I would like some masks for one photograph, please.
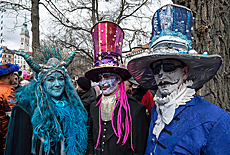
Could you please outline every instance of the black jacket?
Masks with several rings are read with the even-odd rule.
[[[140,103],[143,97],[146,93],[148,90],[148,89],[141,87],[143,86],[138,86],[138,88],[134,89],[135,90],[131,93],[130,91],[129,94],[139,101]]]
[[[84,106],[88,113],[88,118],[90,115],[90,105],[94,102],[96,101],[96,93],[93,87],[91,87],[88,91],[83,93],[79,91],[77,91],[80,98]]]
[[[29,101],[28,102],[20,103],[17,105],[13,107],[11,116],[8,129],[6,141],[6,148],[4,154],[7,155],[32,155],[31,150],[32,136],[33,130],[31,122],[32,113]],[[60,153],[61,148],[60,141],[50,148],[55,152],[55,155],[61,155],[61,151]],[[39,150],[41,143],[39,139],[36,143],[36,151],[35,149],[36,154],[39,154]],[[42,154],[43,155],[44,155],[44,150]]]
[[[111,127],[111,122],[109,128],[112,132],[108,133],[104,139],[103,138],[104,144],[103,146],[100,142],[100,144],[99,148],[98,148],[100,153],[97,153],[97,155],[101,154],[108,155],[143,155],[145,151],[148,132],[148,126],[146,114],[146,109],[144,105],[143,105],[131,96],[127,95],[128,96],[128,100],[131,112],[132,122],[132,132],[133,144],[134,152],[131,148],[131,139],[129,135],[128,139],[124,145],[122,147],[122,143],[123,137],[117,145],[116,143],[118,139],[113,131]],[[99,106],[95,106],[99,99],[100,99],[101,95],[97,98],[97,101],[90,105],[90,111],[91,115],[89,119],[89,142],[87,151],[87,155],[91,154],[94,155],[96,151],[94,148],[95,148],[98,136],[99,130]],[[116,108],[113,119],[115,121],[113,122],[117,122],[117,120],[118,108]],[[100,123],[102,124],[102,133],[100,137],[101,137],[102,139],[105,126],[104,123]],[[122,119],[126,116],[122,115]],[[115,123],[114,123],[115,129],[116,127],[116,123]],[[102,152],[100,148],[104,149],[103,150]]]

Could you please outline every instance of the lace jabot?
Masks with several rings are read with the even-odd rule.
[[[101,105],[101,117],[103,121],[107,121],[111,120],[111,116],[115,105],[117,100],[116,95],[115,93],[114,95],[104,96],[104,95],[102,96]]]
[[[192,86],[193,82],[191,80],[184,83],[176,90],[166,97],[162,98],[162,96],[159,90],[157,90],[157,92],[155,96],[154,95],[154,100],[156,105],[156,109],[158,114],[157,121],[156,119],[155,125],[153,129],[153,134],[157,136],[155,137],[158,138],[161,132],[165,126],[166,123],[167,125],[171,122],[173,118],[175,113],[175,109],[182,105],[184,105],[193,98],[194,93],[195,95],[195,90],[191,88],[188,88],[188,86]]]

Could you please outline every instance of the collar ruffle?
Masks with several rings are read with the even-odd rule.
[[[195,94],[195,90],[191,88],[189,88],[190,85],[191,87],[193,83],[190,79],[190,81],[187,81],[181,85],[178,89],[174,91],[169,95],[163,98],[162,97],[162,93],[161,95],[159,88],[154,98],[154,100],[156,105],[156,109],[158,114],[157,121],[156,119],[155,125],[153,129],[153,134],[156,135],[157,140],[159,136],[165,125],[166,124],[168,125],[173,119],[175,113],[175,109],[182,105],[184,105],[194,97],[193,95]]]
[[[116,95],[115,93],[114,95],[112,95],[106,96],[102,95],[101,106],[101,116],[102,120],[107,121],[111,120],[111,116],[115,105],[117,100]]]

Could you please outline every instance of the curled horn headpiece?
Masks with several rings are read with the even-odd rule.
[[[71,62],[72,64],[73,59],[75,55],[76,51],[73,51],[68,59],[66,60],[65,61],[66,64],[64,66],[66,69],[68,67]]]
[[[23,52],[19,52],[15,54],[22,56],[25,59],[27,63],[36,73],[40,73],[43,69],[50,69],[54,67],[56,68],[60,67],[64,67],[67,68],[71,62],[72,62],[76,52],[77,51],[73,51],[70,55],[67,60],[64,60],[60,62],[55,64],[54,66],[48,63],[48,60],[52,59],[50,58],[55,58],[57,61],[61,59],[62,59],[61,52],[62,54],[62,49],[59,49],[58,46],[54,45],[49,47],[47,46],[45,46],[42,51],[42,47],[40,51],[41,52],[43,56],[38,57],[43,61],[43,64],[36,64],[29,55]]]
[[[27,63],[32,69],[33,70],[37,73],[39,73],[41,71],[41,67],[33,61],[31,57],[27,54],[23,52],[17,52],[16,54],[23,57]]]

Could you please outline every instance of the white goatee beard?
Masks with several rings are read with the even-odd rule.
[[[180,79],[179,78],[175,84],[168,84],[168,88],[163,89],[165,88],[159,88],[160,91],[163,96],[168,96],[169,95],[176,90],[182,85],[184,81]],[[174,88],[175,89],[172,88],[173,86]],[[164,83],[163,81],[162,83]]]
[[[155,122],[155,125],[153,129],[153,134],[156,135],[157,140],[159,136],[164,127],[169,124],[172,120],[174,116],[175,112],[175,108],[176,109],[180,106],[184,105],[194,97],[193,95],[195,94],[195,90],[191,88],[188,87],[191,86],[192,86],[193,82],[191,81],[186,81],[186,82],[180,85],[178,89],[174,90],[171,94],[166,97],[162,97],[162,95],[160,91],[158,90],[155,95],[154,98],[154,99],[156,106],[156,110],[158,114],[157,119]]]

